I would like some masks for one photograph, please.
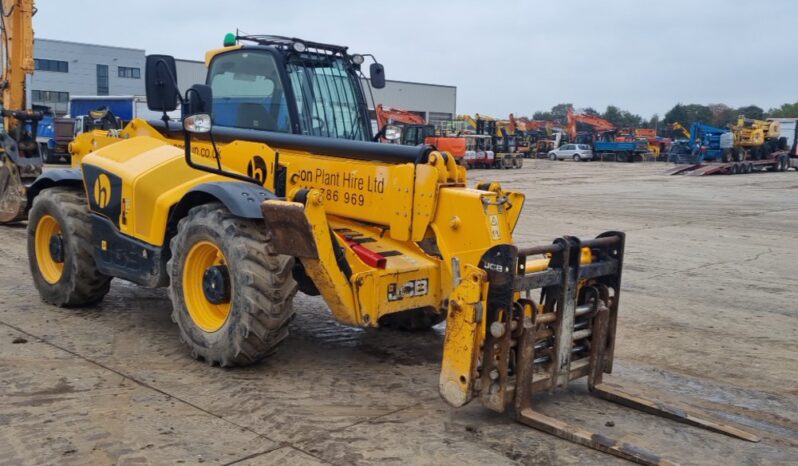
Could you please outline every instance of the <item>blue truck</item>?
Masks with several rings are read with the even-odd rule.
[[[649,152],[648,143],[646,140],[636,140],[634,141],[595,141],[593,144],[593,151],[596,157],[602,160],[606,158],[614,159],[619,162],[631,162],[642,161],[645,154]]]
[[[69,162],[68,145],[75,136],[83,132],[95,129],[119,129],[133,119],[137,118],[150,119],[161,119],[161,113],[150,111],[147,107],[145,98],[138,96],[74,96],[70,98],[68,116],[61,118],[54,117],[48,113],[39,124],[37,138],[44,162],[48,163]],[[170,113],[170,117],[179,119],[179,110]]]

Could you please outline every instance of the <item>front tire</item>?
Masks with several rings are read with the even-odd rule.
[[[54,187],[43,190],[35,199],[29,215],[27,231],[27,244],[29,263],[35,286],[44,301],[62,307],[86,306],[100,301],[109,291],[112,278],[101,273],[95,264],[90,215],[84,194],[81,190],[63,187]]]
[[[272,353],[288,334],[288,325],[294,314],[292,302],[298,286],[292,276],[293,257],[271,254],[268,239],[260,222],[237,218],[219,203],[196,206],[179,222],[177,234],[173,237],[170,244],[172,255],[168,265],[170,280],[170,296],[173,307],[172,317],[179,327],[182,339],[190,348],[192,357],[205,360],[210,364],[225,367],[245,365],[256,363]]]

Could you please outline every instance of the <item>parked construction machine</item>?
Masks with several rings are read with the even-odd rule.
[[[400,144],[413,145],[426,144],[434,147],[438,150],[452,155],[459,164],[464,165],[464,158],[466,151],[466,142],[463,137],[439,131],[432,125],[427,123],[423,117],[413,112],[399,108],[385,107],[381,104],[377,104],[375,110],[377,125],[381,132],[390,124],[398,124],[401,128]]]
[[[42,160],[37,135],[39,123],[45,114],[41,111],[31,110],[26,98],[26,80],[34,71],[32,18],[35,12],[33,0],[0,0],[0,49],[2,49],[2,80],[2,93],[0,105],[0,115],[2,119],[0,130],[0,224],[23,220],[27,206],[26,188],[42,171]]]
[[[798,160],[788,148],[787,138],[781,136],[777,121],[750,120],[740,117],[736,125],[729,129],[716,128],[697,122],[691,125],[689,141],[674,144],[669,155],[670,160],[680,165],[668,171],[669,174],[699,176],[716,174],[735,175],[766,171],[781,172],[798,167]]]
[[[523,166],[523,155],[518,149],[516,136],[508,131],[510,124],[509,120],[503,121],[487,116],[478,114],[474,117],[467,116],[465,121],[473,122],[474,134],[465,136],[471,140],[467,142],[467,151],[464,159],[468,168],[486,168],[517,169]]]
[[[740,153],[733,153],[733,135],[728,129],[718,128],[699,122],[694,122],[686,133],[691,136],[685,141],[678,141],[672,145],[668,155],[669,161],[679,164],[697,164],[705,162],[727,162],[743,160]]]
[[[607,159],[622,162],[631,162],[642,161],[645,155],[649,153],[649,144],[647,140],[640,138],[616,140],[617,128],[610,122],[597,116],[575,113],[570,107],[567,114],[567,132],[571,142],[592,144],[594,153],[598,159],[603,160]],[[586,134],[577,134],[577,122],[593,127],[593,132]]]
[[[780,122],[773,120],[762,120],[750,119],[740,114],[736,123],[730,127],[734,138],[734,157],[735,161],[749,160],[761,160],[769,158],[775,152],[781,150],[787,150],[787,139],[781,137],[780,130]]]
[[[148,106],[165,114],[163,121],[134,120],[120,131],[96,131],[78,136],[72,145],[74,168],[47,170],[29,189],[28,255],[34,283],[44,301],[61,306],[83,306],[103,300],[114,277],[149,287],[169,287],[175,321],[192,357],[225,367],[255,363],[272,353],[287,336],[295,291],[322,296],[337,321],[359,327],[425,328],[447,321],[439,386],[442,398],[455,407],[475,399],[496,412],[512,411],[518,421],[580,444],[645,464],[665,464],[665,459],[640,447],[549,418],[535,410],[533,395],[567,387],[577,379],[586,378],[592,394],[664,416],[754,441],[758,438],[739,429],[629,393],[602,380],[612,370],[621,288],[625,238],[622,232],[608,232],[584,241],[568,235],[540,247],[520,247],[513,243],[525,196],[488,181],[467,188],[466,171],[451,157],[426,145],[412,146],[374,143],[360,76],[363,55],[351,55],[346,47],[282,37],[227,35],[223,48],[207,52],[207,82],[179,93],[173,57],[149,55],[145,72]],[[371,85],[384,86],[384,68],[375,62],[370,68]],[[165,117],[180,101],[183,115],[181,126]]]

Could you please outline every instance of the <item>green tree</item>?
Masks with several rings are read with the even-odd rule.
[[[678,122],[688,128],[695,122],[701,122],[709,125],[712,120],[713,116],[712,112],[708,106],[696,104],[677,104],[665,114],[664,123],[669,125],[675,122]]]
[[[748,118],[761,120],[765,118],[765,113],[763,109],[755,105],[749,105],[736,109],[737,116],[742,115]]]
[[[642,127],[643,123],[643,119],[641,116],[637,115],[613,105],[609,105],[606,110],[601,116],[603,118],[611,123],[618,128],[622,128],[626,127],[631,128],[638,127]]]
[[[781,107],[777,108],[771,108],[767,113],[767,117],[780,118],[798,118],[798,102],[794,103],[784,103]]]
[[[570,103],[562,103],[556,105],[552,107],[550,111],[538,111],[533,114],[533,119],[538,120],[554,121],[555,120],[565,123],[567,116],[568,109],[574,106]]]

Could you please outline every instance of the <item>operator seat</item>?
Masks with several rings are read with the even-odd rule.
[[[236,127],[243,128],[274,131],[277,130],[277,126],[276,121],[263,105],[255,103],[240,103],[237,114]]]

